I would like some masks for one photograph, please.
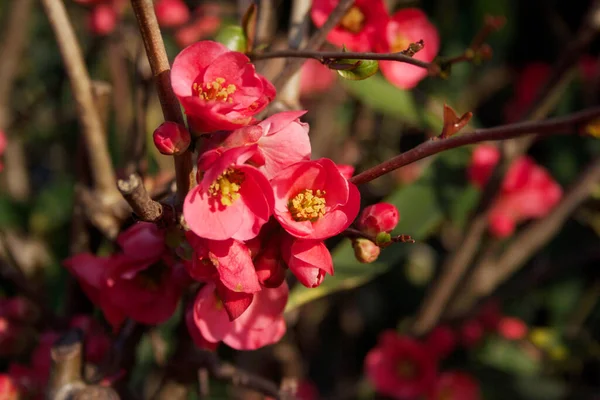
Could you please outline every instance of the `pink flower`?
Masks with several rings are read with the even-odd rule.
[[[355,170],[354,166],[350,165],[342,164],[337,164],[337,167],[340,172],[344,177],[344,178],[349,179],[353,176]]]
[[[365,372],[368,378],[373,384],[377,392],[397,399],[412,398],[429,394],[436,379],[437,361],[423,344],[411,338],[399,335],[393,331],[386,331],[380,335],[379,341],[376,347],[369,351],[365,359]]]
[[[272,237],[263,244],[264,249],[258,254],[254,260],[255,270],[261,285],[270,288],[275,288],[280,286],[285,279],[286,271],[281,254],[280,241],[278,238]]]
[[[457,342],[456,334],[454,332],[448,325],[438,325],[429,333],[425,340],[427,346],[433,354],[437,355],[441,359],[447,357],[455,349]]]
[[[113,32],[118,22],[118,13],[112,5],[106,4],[99,4],[92,9],[88,16],[88,29],[94,34],[100,36],[105,36]]]
[[[192,337],[196,337],[199,333],[203,339],[211,343],[222,342],[237,350],[254,350],[279,341],[286,329],[282,314],[288,299],[288,288],[285,282],[277,288],[272,289],[266,288],[255,294],[250,307],[237,319],[231,322],[223,307],[221,300],[214,284],[210,283],[200,289],[196,298],[193,311],[194,324],[187,325],[191,332]]]
[[[504,111],[505,117],[508,122],[515,122],[522,118],[535,99],[539,90],[547,79],[551,71],[551,65],[540,62],[534,62],[527,65],[520,71],[514,84],[515,90],[513,98],[506,106]]]
[[[327,40],[333,44],[339,46],[345,45],[350,50],[363,52],[372,50],[377,41],[380,40],[380,33],[386,25],[389,18],[383,0],[356,0],[353,5],[342,18],[339,24],[328,34]],[[311,16],[314,23],[318,28],[323,25],[340,0],[314,0],[311,11]]]
[[[334,275],[333,264],[330,252],[322,241],[316,240],[304,240],[295,238],[289,235],[285,235],[282,241],[282,253],[284,261],[292,272],[303,285],[307,287],[312,288],[319,286],[322,282],[326,274]]]
[[[478,383],[474,379],[472,376],[466,373],[457,371],[448,371],[441,374],[436,383],[435,388],[435,393],[431,400],[479,400],[482,398]]]
[[[221,19],[218,14],[204,13],[202,9],[207,7],[199,6],[194,14],[192,21],[176,30],[174,37],[177,44],[181,47],[186,47],[198,41],[206,38],[214,34],[219,28],[221,24]]]
[[[308,134],[309,128],[308,124],[302,122],[298,119],[307,111],[283,112],[273,115],[257,124],[239,129],[227,134],[219,145],[225,148],[230,148],[257,144],[257,150],[249,160],[252,165],[256,166],[270,179],[278,172],[288,166],[297,162],[310,159],[311,147]]]
[[[425,47],[414,55],[415,59],[427,62],[431,62],[437,54],[439,49],[439,37],[436,27],[432,25],[423,11],[415,8],[406,8],[400,10],[392,16],[385,30],[384,38],[377,47],[377,51],[385,53],[402,51],[407,49],[410,44],[423,40]],[[426,77],[428,73],[427,69],[404,63],[392,61],[380,61],[380,69],[387,80],[394,85],[402,89],[411,89],[421,80]]]
[[[363,210],[358,219],[357,226],[362,231],[372,235],[376,235],[381,232],[390,232],[397,226],[399,219],[399,213],[397,209],[393,204],[381,202],[367,207]]]
[[[4,153],[6,149],[7,145],[7,139],[5,134],[1,129],[0,132],[0,155],[1,157]],[[0,161],[0,173],[3,169],[3,165]]]
[[[161,27],[170,28],[182,25],[188,21],[190,17],[190,13],[185,3],[181,0],[158,0],[154,5],[157,19]]]
[[[353,221],[358,213],[360,202],[360,195],[355,185],[347,181],[331,160],[323,158],[318,160],[298,162],[280,171],[271,181],[275,196],[274,216],[286,231],[297,238],[319,240],[337,235],[347,228]]]
[[[183,210],[184,217],[190,229],[197,235],[204,238],[215,240],[224,240],[232,238],[238,240],[248,240],[258,235],[260,229],[268,220],[274,207],[273,192],[266,177],[257,168],[243,163],[257,151],[255,146],[234,148],[226,150],[221,154],[216,150],[205,153],[199,161],[199,171],[203,176],[198,185],[189,192],[185,199]]]
[[[0,376],[0,400],[19,400],[20,396],[19,390],[16,383],[10,375],[2,373]]]
[[[254,115],[264,109],[275,96],[275,89],[269,81],[256,73],[254,68],[247,56],[238,52],[231,51],[221,44],[213,41],[201,41],[187,47],[178,54],[173,63],[171,75],[173,90],[183,105],[191,127],[199,133],[221,130],[232,130],[252,123]]]
[[[84,334],[85,354],[85,361],[95,364],[99,364],[105,361],[107,352],[110,351],[111,341],[107,334],[104,331],[101,325],[98,321],[87,315],[77,315],[71,319],[69,326],[73,328],[76,327],[82,330]]]
[[[524,321],[518,318],[512,317],[503,317],[500,321],[498,328],[498,333],[503,337],[508,340],[520,340],[526,337],[528,332],[528,328]]]
[[[545,169],[538,165],[530,157],[522,156],[512,164],[503,181],[501,191],[494,202],[488,215],[488,219],[491,233],[497,237],[503,238],[513,234],[516,224],[528,219],[545,217],[562,198],[562,188],[549,174]]]
[[[185,152],[188,148],[191,142],[191,138],[190,134],[185,127],[174,122],[166,121],[159,126],[153,133],[153,140],[156,147],[161,154],[168,155],[179,155]]]
[[[317,60],[309,59],[302,66],[300,74],[300,95],[303,96],[324,92],[328,90],[335,82],[335,73],[327,67]]]
[[[485,144],[483,144],[476,147],[473,151],[470,164],[467,172],[469,181],[476,186],[482,189],[490,178],[494,168],[500,159],[500,152],[497,146]]]

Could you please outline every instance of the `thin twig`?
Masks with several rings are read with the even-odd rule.
[[[65,399],[70,398],[86,386],[82,379],[83,353],[83,333],[78,329],[70,330],[54,344],[51,350],[51,358],[52,362],[48,387],[49,399]]]
[[[170,66],[156,17],[152,0],[131,0],[132,5],[144,43],[149,62],[153,73],[161,106],[165,120],[184,125],[184,122],[179,103],[171,87]],[[183,154],[174,156],[177,187],[177,204],[181,205],[187,193],[194,183],[192,156],[191,151],[187,151]]]
[[[370,60],[393,61],[403,62],[423,68],[428,69],[433,65],[427,62],[416,59],[407,55],[403,52],[387,53],[357,52],[327,51],[301,50],[288,50],[273,51],[262,53],[250,53],[248,56],[254,61],[276,58],[300,58],[304,59],[309,58],[324,62],[328,60],[353,59],[362,60]]]
[[[115,175],[108,150],[103,128],[98,111],[94,103],[91,81],[87,70],[85,66],[83,56],[73,29],[62,0],[41,0],[56,38],[70,82],[77,107],[80,122],[86,142],[90,164],[96,188],[103,195],[108,195],[116,193],[115,182]]]
[[[355,184],[363,184],[401,167],[437,153],[461,146],[473,144],[485,141],[510,139],[535,133],[541,136],[559,133],[566,133],[579,125],[592,120],[600,116],[600,107],[594,107],[563,117],[553,118],[541,121],[515,123],[492,128],[481,129],[444,139],[435,138],[380,164],[352,177],[350,181]]]
[[[355,0],[340,0],[336,7],[331,13],[325,23],[312,35],[307,44],[302,50],[313,51],[321,47],[330,31],[336,26],[353,4]],[[300,69],[304,62],[303,60],[292,60],[286,64],[286,65],[280,74],[273,80],[273,84],[278,90],[282,88],[295,73]]]
[[[161,204],[153,200],[152,199],[147,192],[139,175],[135,174],[131,174],[126,180],[119,180],[117,183],[119,190],[134,212],[142,221],[151,222],[158,222],[163,214],[163,208]]]

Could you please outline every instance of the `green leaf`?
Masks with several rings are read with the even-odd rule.
[[[345,59],[337,61],[338,68],[332,68],[337,70],[339,75],[348,80],[358,81],[366,79],[373,76],[379,69],[379,63],[375,60],[353,60]],[[347,65],[350,68],[342,68]]]
[[[394,192],[383,201],[394,204],[400,212],[400,222],[392,234],[407,234],[418,240],[424,240],[440,225],[446,214],[446,202],[451,204],[455,201],[463,198],[463,190],[454,189],[449,196],[440,195],[440,185],[438,181],[440,176],[445,176],[442,172],[448,172],[453,169],[459,169],[464,187],[464,166],[468,159],[468,151],[464,149],[456,149],[440,155],[419,180]],[[286,311],[292,310],[306,303],[338,291],[351,289],[362,285],[387,271],[405,257],[407,251],[411,244],[405,243],[394,244],[382,250],[380,257],[374,262],[370,264],[363,264],[357,261],[349,240],[345,240],[332,251],[335,275],[326,277],[321,285],[316,288],[307,288],[301,285],[297,285],[291,290]],[[450,178],[446,183],[453,185]]]
[[[540,359],[536,359],[527,353],[520,347],[518,342],[509,341],[495,337],[488,340],[478,354],[480,361],[499,370],[512,374],[523,376],[534,376],[540,373],[542,367]]]
[[[245,52],[247,47],[247,40],[243,30],[241,26],[233,25],[228,25],[220,29],[215,39],[218,42],[224,45],[232,51]]]
[[[402,120],[407,123],[413,125],[419,125],[420,118],[418,110],[413,97],[410,91],[402,90],[393,86],[389,83],[380,75],[375,75],[364,81],[342,81],[343,85],[350,94],[356,97],[373,109],[382,113],[390,115]]]

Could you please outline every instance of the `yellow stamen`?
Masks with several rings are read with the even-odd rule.
[[[194,94],[201,98],[205,100],[213,100],[232,103],[233,101],[231,95],[235,93],[237,88],[234,84],[225,85],[225,79],[221,77],[217,77],[213,82],[208,82],[201,85],[197,83],[193,83],[192,88]]]
[[[359,7],[353,5],[346,13],[342,18],[339,25],[348,31],[355,34],[359,32],[363,29],[366,17]]]
[[[312,189],[304,189],[288,202],[288,208],[294,220],[299,221],[309,221],[314,222],[325,215],[326,200],[323,196],[327,193],[323,190],[316,190],[315,194]]]
[[[244,175],[243,173],[232,168],[228,168],[211,184],[208,190],[209,194],[215,197],[220,197],[220,203],[225,206],[231,206],[240,196],[239,191],[244,180]]]

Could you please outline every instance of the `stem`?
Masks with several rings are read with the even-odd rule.
[[[354,0],[340,0],[334,10],[332,11],[327,20],[311,37],[303,50],[312,51],[317,49],[324,43],[329,32],[338,24],[341,19],[350,8],[354,2]],[[303,64],[303,60],[293,60],[287,64],[279,75],[273,80],[273,84],[278,90],[282,88],[295,73],[300,69]]]
[[[131,174],[127,180],[119,180],[117,184],[120,191],[123,196],[138,217],[143,221],[157,223],[163,216],[163,207],[159,202],[152,200],[152,199],[147,192],[139,175],[135,174]]]
[[[429,156],[454,148],[486,141],[510,139],[535,133],[545,135],[559,133],[591,120],[600,116],[600,107],[594,107],[564,117],[560,117],[539,121],[515,123],[492,128],[482,129],[444,139],[434,138],[412,149],[367,170],[351,178],[351,182],[358,185],[366,183],[394,170]]]
[[[103,128],[98,111],[95,105],[92,90],[92,86],[88,72],[85,66],[82,53],[62,0],[41,0],[51,26],[54,32],[65,66],[77,107],[78,115],[86,142],[91,170],[96,187],[101,194],[108,194],[116,192],[115,185],[115,175],[108,150]]]
[[[48,391],[49,389],[50,399],[69,398],[85,387],[82,378],[83,354],[82,333],[79,329],[75,329],[68,332],[57,341],[53,346],[51,350],[51,358],[52,364]]]
[[[130,0],[139,26],[147,55],[154,77],[161,106],[165,120],[185,125],[178,100],[171,87],[170,66],[154,10],[153,0]],[[177,206],[181,205],[187,193],[194,183],[192,156],[191,151],[187,151],[183,154],[174,156],[174,162],[176,174],[177,190]]]
[[[323,62],[329,59],[333,60],[346,59],[369,60],[374,60],[397,61],[406,63],[417,66],[422,68],[429,69],[432,64],[424,61],[418,60],[407,55],[402,52],[390,53],[355,52],[327,51],[301,50],[291,50],[287,50],[273,51],[265,53],[252,53],[248,55],[253,61],[275,58],[311,58]]]

